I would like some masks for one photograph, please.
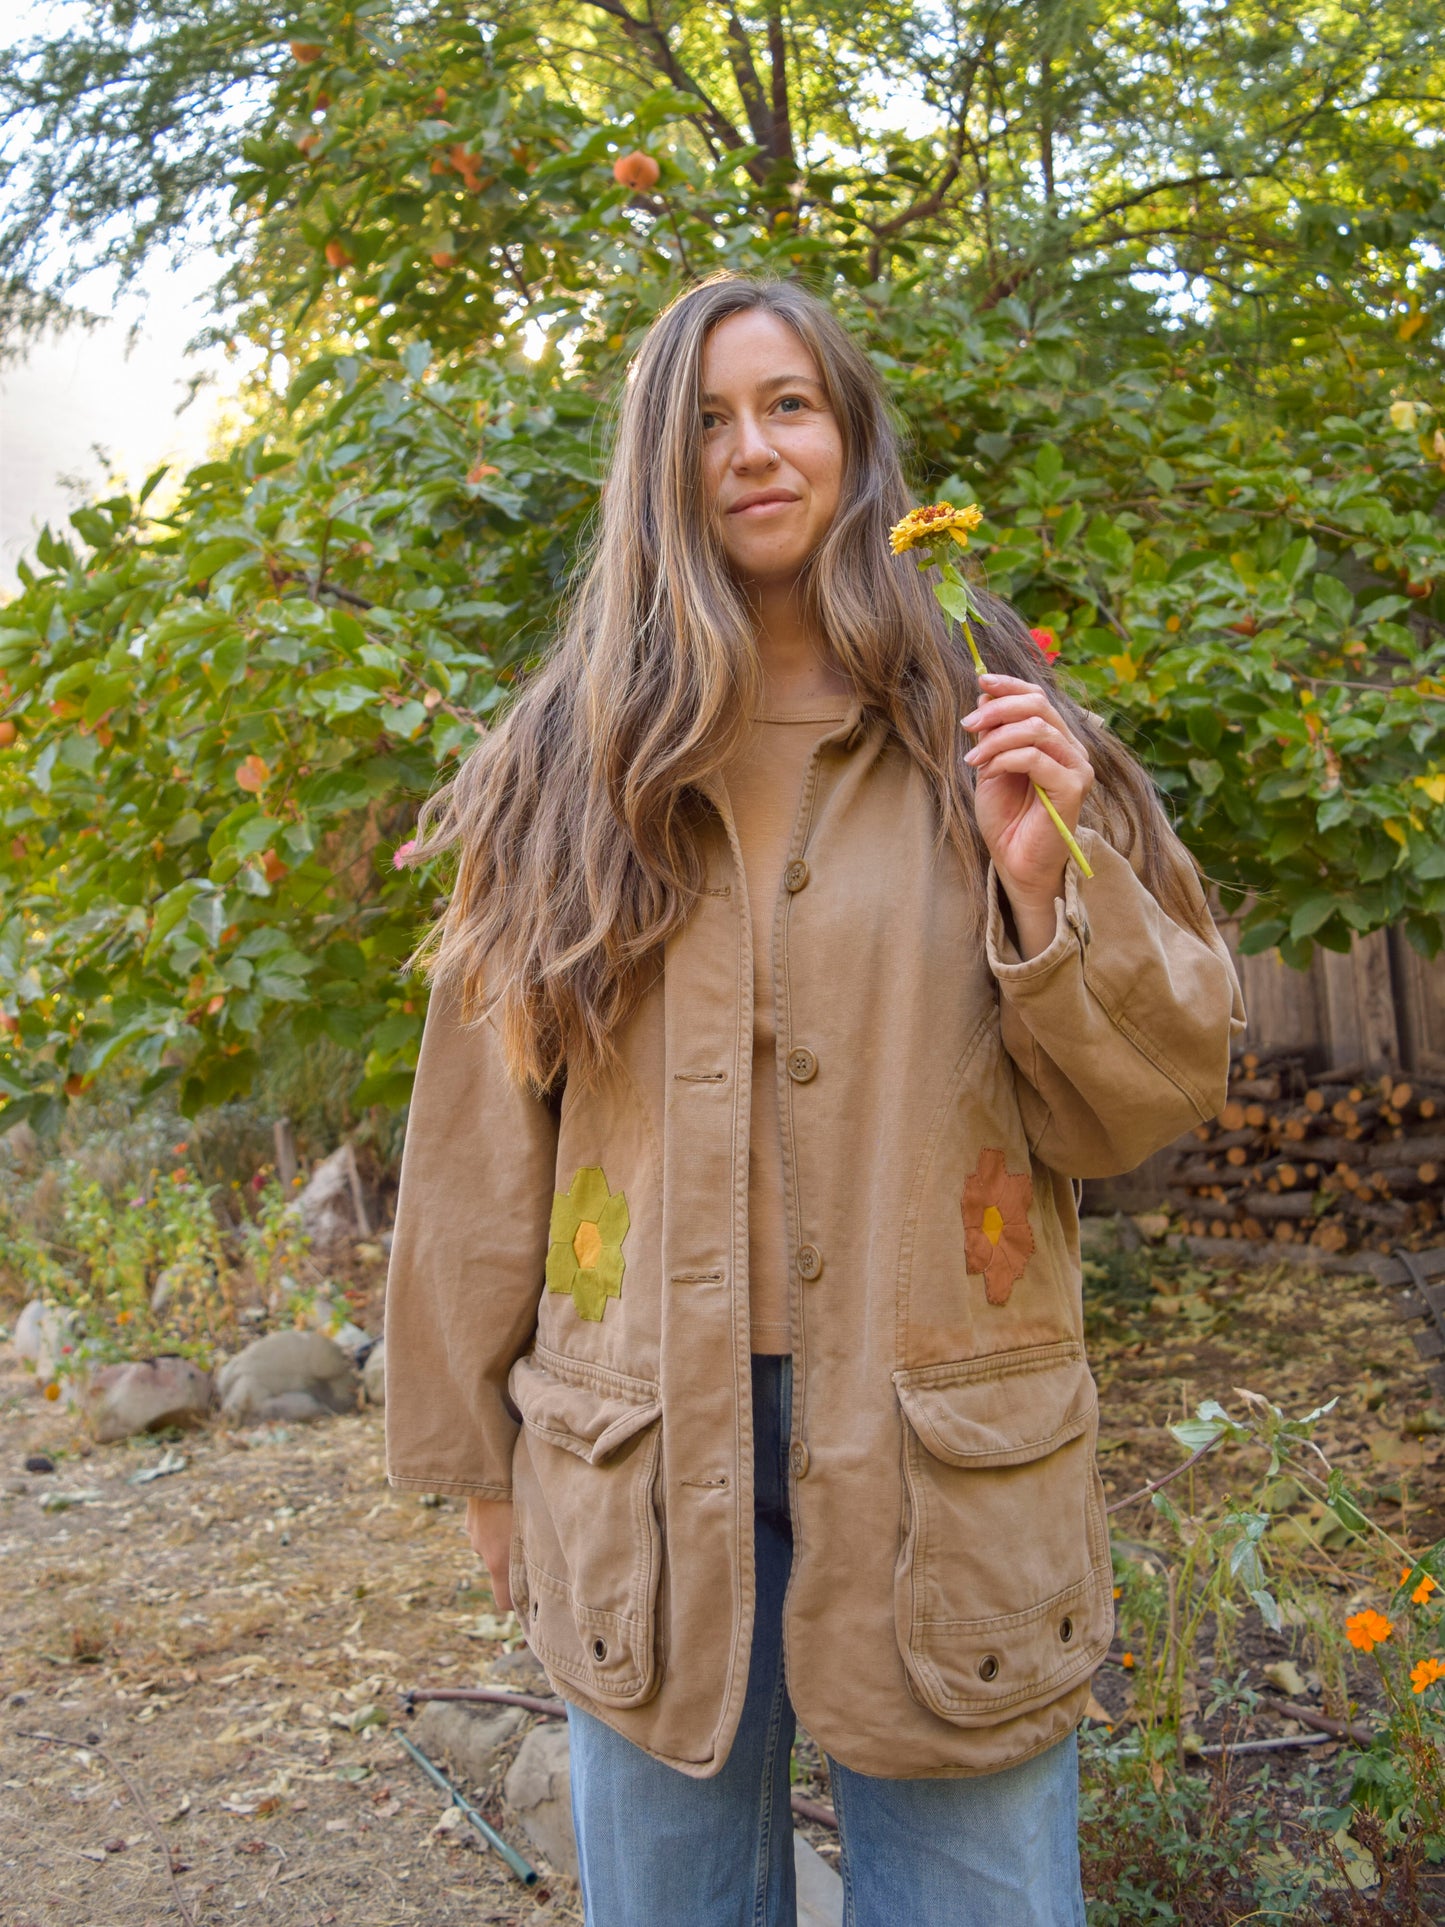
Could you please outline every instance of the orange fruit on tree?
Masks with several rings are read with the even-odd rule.
[[[634,189],[651,188],[659,180],[661,170],[658,162],[650,155],[639,149],[620,155],[613,165],[613,176],[618,182]]]
[[[8,747],[16,741],[17,731],[14,721],[8,718],[0,719],[0,747]]]
[[[340,240],[332,239],[325,246],[325,259],[330,266],[338,270],[352,264],[353,257]]]
[[[1420,581],[1407,580],[1405,587],[1406,594],[1415,599],[1426,599],[1433,593],[1434,584],[1432,579],[1427,579]]]
[[[455,266],[457,256],[453,252],[444,248],[439,248],[432,251],[430,257],[433,264],[440,269],[449,269]]]
[[[299,64],[312,64],[321,57],[323,49],[320,45],[296,41],[288,42],[290,53]]]

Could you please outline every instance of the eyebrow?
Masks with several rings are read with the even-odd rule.
[[[757,384],[756,392],[763,395],[784,387],[804,385],[821,388],[821,383],[811,376],[799,374],[786,374],[767,378]],[[704,392],[699,399],[701,405],[705,406],[719,402],[724,399],[716,394]]]

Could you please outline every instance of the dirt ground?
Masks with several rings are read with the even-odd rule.
[[[213,1428],[89,1450],[68,1414],[40,1398],[28,1373],[0,1346],[0,1920],[7,1927],[159,1927],[183,1919],[156,1835],[166,1840],[180,1891],[197,1927],[240,1918],[290,1927],[463,1927],[580,1922],[576,1891],[532,1850],[499,1798],[500,1767],[478,1804],[544,1876],[529,1893],[463,1832],[435,1830],[447,1804],[397,1743],[406,1688],[498,1680],[509,1655],[484,1576],[463,1538],[461,1504],[390,1492],[383,1478],[381,1414],[369,1411],[314,1427]],[[1176,1263],[1155,1275],[1106,1280],[1090,1296],[1091,1345],[1102,1398],[1101,1462],[1111,1497],[1123,1497],[1180,1460],[1162,1425],[1241,1384],[1297,1412],[1341,1394],[1323,1440],[1391,1529],[1418,1546],[1445,1534],[1445,1439],[1407,1335],[1372,1282],[1278,1270],[1237,1276]],[[1128,1690],[1114,1656],[1096,1680],[1102,1705],[1117,1712]],[[1125,1535],[1149,1532],[1151,1509],[1143,1504],[1114,1519]],[[131,1481],[173,1451],[185,1467],[146,1484]],[[804,1790],[827,1796],[803,1748]],[[51,1455],[54,1472],[25,1472],[27,1455]]]

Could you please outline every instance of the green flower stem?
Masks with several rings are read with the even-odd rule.
[[[1037,781],[1030,779],[1036,793],[1059,832],[1067,848],[1085,877],[1092,878],[1094,873],[1072,833],[1064,822],[1051,799]],[[961,618],[961,625],[977,674],[987,673],[976,644],[968,617]]]

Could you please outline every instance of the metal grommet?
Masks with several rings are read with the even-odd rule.
[[[592,1644],[593,1657],[599,1662],[606,1661],[608,1650],[606,1641],[599,1636],[595,1638]]]
[[[1061,1622],[1059,1628],[1059,1637],[1063,1643],[1068,1643],[1073,1639],[1074,1627],[1071,1617],[1066,1616]]]
[[[978,1670],[980,1678],[987,1682],[993,1681],[999,1673],[999,1661],[995,1655],[987,1654],[979,1661]]]

